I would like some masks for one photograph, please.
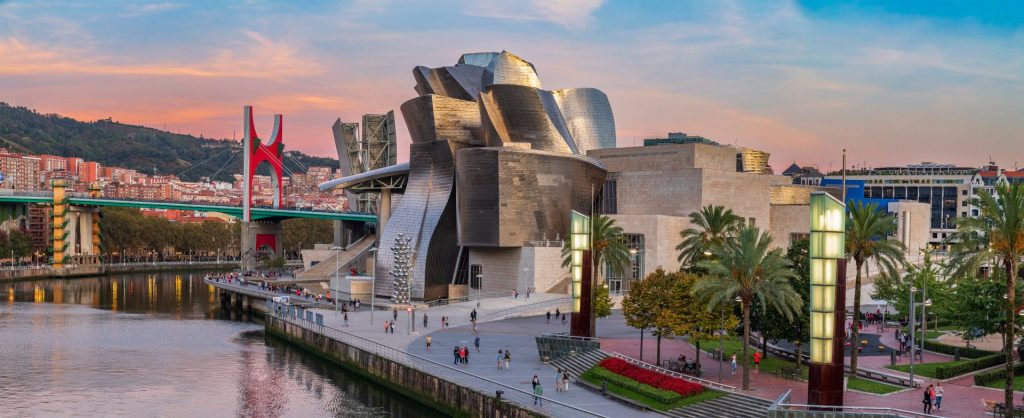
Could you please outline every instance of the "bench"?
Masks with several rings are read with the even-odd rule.
[[[1003,403],[996,403],[991,411],[994,416],[1004,416],[1006,409],[1006,405]],[[1024,406],[1014,406],[1012,416],[1017,417],[1024,417]]]

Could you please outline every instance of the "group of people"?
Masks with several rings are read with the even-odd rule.
[[[385,334],[394,334],[394,330],[396,321],[385,321],[384,324],[384,328]],[[347,313],[346,315],[346,322],[347,320]]]
[[[453,350],[454,362],[455,365],[464,364],[468,364],[468,358],[470,354],[468,347],[464,346],[460,347],[456,345]]]
[[[557,307],[554,316],[556,320],[560,320],[563,327],[566,325],[567,321],[566,314],[560,311]],[[546,314],[546,320],[549,324],[552,318],[552,313],[548,310]]]
[[[923,412],[926,414],[932,414],[933,405],[936,410],[941,411],[942,400],[944,391],[940,381],[934,385],[929,385],[924,391],[924,397],[922,401],[923,405]]]
[[[534,405],[543,406],[543,400],[541,396],[543,395],[543,389],[539,379],[538,375],[534,375],[532,379],[533,390],[534,396]]]
[[[681,353],[677,356],[677,361],[679,364],[679,372],[692,375],[699,377],[702,375],[702,368],[701,364],[695,361],[693,362],[688,362],[687,357]]]
[[[564,392],[568,391],[569,383],[570,378],[568,370],[566,370],[559,368],[556,373],[554,378],[555,380],[555,387],[557,392]]]
[[[510,368],[511,357],[510,350],[506,349],[504,351],[499,349],[496,359],[497,366],[497,370],[508,369]]]

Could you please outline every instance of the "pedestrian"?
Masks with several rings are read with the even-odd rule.
[[[561,390],[561,382],[563,370],[560,368],[556,370],[555,379],[555,384],[556,392],[560,392]]]
[[[513,295],[514,299],[517,299],[518,297],[518,291],[515,289],[513,289]]]
[[[569,371],[567,369],[563,371],[562,376],[562,390],[563,392],[567,392],[568,390],[570,378]]]
[[[555,315],[556,319],[560,317],[560,309],[556,307]]]
[[[731,368],[731,375],[735,375],[737,367],[737,358],[736,353],[732,354],[730,366]]]
[[[387,321],[385,321],[384,326],[384,330],[386,334],[388,333],[389,329],[389,322]]]
[[[465,364],[468,364],[468,360],[470,355],[470,350],[467,348],[469,347],[464,347],[464,354],[465,352],[464,360]]]
[[[476,336],[474,340],[474,345],[477,353],[478,352],[479,354],[480,350],[480,340],[479,336]]]
[[[926,414],[930,414],[932,409],[932,385],[929,385],[924,392],[922,403],[923,403],[923,412]]]
[[[344,326],[346,327],[350,326],[348,324],[348,314],[349,313],[345,312],[343,318],[344,322]]]
[[[496,358],[497,370],[501,370],[504,363],[504,360],[503,351],[499,349],[498,353]]]
[[[529,287],[526,290],[526,298],[529,299],[531,291]]]
[[[542,387],[539,383],[534,386],[534,395],[535,393],[534,401],[535,405],[542,406],[543,406],[543,404],[541,396],[543,394],[543,390]],[[536,374],[533,379],[537,379]]]
[[[427,335],[425,341],[426,347],[426,351],[429,353],[432,342],[432,337],[429,335]]]
[[[531,382],[532,386],[535,387],[539,385],[540,385],[540,381],[538,375],[534,375]]]
[[[546,323],[550,323],[551,317],[551,313],[549,309],[546,313]]]
[[[510,365],[511,357],[510,351],[507,347],[505,350],[504,357],[505,365],[505,369],[510,369]]]
[[[941,411],[942,400],[944,392],[941,382],[937,382],[934,390],[935,408],[939,411]]]
[[[424,329],[427,328],[428,324],[428,316],[424,311],[423,316],[423,327]]]
[[[393,318],[396,322],[397,320],[398,313],[397,308],[393,308]]]
[[[565,327],[567,322],[564,314],[562,314],[561,322],[561,326],[564,328]]]
[[[755,351],[753,354],[754,365],[755,365],[753,372],[755,374],[759,374],[759,364],[761,360],[761,355],[760,351]]]
[[[454,360],[453,364],[459,364],[460,356],[460,350],[458,346],[455,346],[453,350],[453,354]]]

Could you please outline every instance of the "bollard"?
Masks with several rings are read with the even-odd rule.
[[[500,401],[501,399],[502,401],[502,397],[503,391],[501,390],[496,390],[496,399]]]
[[[955,348],[954,351],[954,361],[960,361],[960,350],[959,348]]]
[[[896,351],[894,350],[890,350],[890,357],[891,357],[890,361],[891,365],[896,365]]]

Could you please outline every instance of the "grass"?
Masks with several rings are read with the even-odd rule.
[[[850,378],[847,384],[848,389],[875,394],[886,394],[896,392],[902,390],[903,388],[896,386],[871,380],[859,378]]]
[[[923,376],[931,378],[936,378],[936,368],[961,364],[972,360],[960,360],[962,361],[939,362],[915,364],[914,369],[915,375]],[[884,366],[887,368],[905,373],[909,373],[909,364],[901,364],[899,365],[890,365]]]
[[[629,399],[653,409],[661,411],[665,411],[706,401],[727,395],[724,393],[710,390],[706,390],[699,394],[683,398],[677,402],[669,403],[665,403],[613,384],[609,384],[606,389],[612,393]],[[601,388],[602,382],[597,378],[589,370],[578,377]]]
[[[1017,376],[1014,378],[1014,382],[1013,386],[1015,391],[1024,391],[1024,376]],[[991,382],[983,386],[986,387],[1000,389],[1005,389],[1005,378],[999,380]]]
[[[774,374],[780,370],[796,367],[795,363],[791,361],[769,355],[761,358],[760,371],[764,373]],[[725,358],[729,359],[733,353],[737,354],[738,362],[742,356],[742,347],[741,338],[734,336],[725,336],[724,345]],[[719,347],[719,339],[701,339],[701,348],[708,351],[717,351]],[[801,365],[801,375],[804,379],[808,379],[808,369],[806,365]],[[750,346],[748,354],[752,356],[753,352],[760,350]],[[753,359],[749,358],[750,364],[753,367]]]

